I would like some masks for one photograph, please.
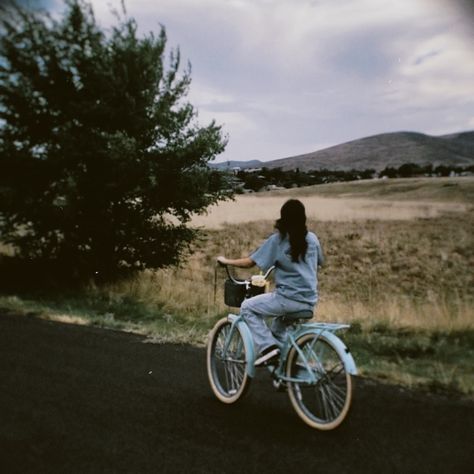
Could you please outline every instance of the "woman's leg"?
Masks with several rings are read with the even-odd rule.
[[[242,304],[240,313],[244,318],[249,326],[253,336],[256,351],[259,353],[272,346],[276,346],[281,347],[286,338],[286,325],[283,324],[280,317],[289,314],[301,311],[305,311],[314,309],[310,305],[285,298],[273,292],[256,296],[246,300]],[[271,331],[265,322],[263,318],[274,318]]]
[[[273,335],[278,341],[280,346],[283,346],[286,340],[287,334],[287,325],[283,323],[283,318],[281,317],[277,317],[273,319],[271,326],[271,331]]]
[[[303,311],[313,311],[314,307],[306,303],[303,303],[287,299],[281,296],[277,296],[283,308],[283,314],[286,315]],[[288,325],[283,322],[283,318],[277,317],[273,319],[271,326],[271,331],[273,335],[280,343],[281,346],[285,343],[287,336],[288,329]]]
[[[275,293],[267,293],[247,299],[243,302],[239,313],[244,317],[252,333],[256,351],[259,353],[272,346],[280,346],[280,342],[275,338],[265,322],[263,318],[270,317],[277,317],[285,314],[285,309],[280,300]]]

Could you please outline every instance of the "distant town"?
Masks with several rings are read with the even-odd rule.
[[[388,167],[378,172],[373,169],[344,171],[340,170],[335,171],[326,169],[302,171],[298,168],[294,170],[283,170],[279,168],[242,168],[238,166],[220,171],[226,175],[229,185],[235,193],[240,194],[300,187],[337,182],[362,180],[363,179],[379,179],[421,177],[474,176],[474,165],[464,167],[458,166],[442,165],[434,167],[430,164],[425,166],[411,163],[406,163],[397,168]]]

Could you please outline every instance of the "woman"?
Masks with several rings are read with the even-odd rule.
[[[275,226],[278,231],[273,234],[253,253],[249,257],[238,259],[229,259],[222,256],[217,259],[223,264],[246,268],[256,265],[265,272],[275,264],[275,291],[250,298],[243,302],[240,313],[245,319],[252,332],[256,349],[259,355],[255,362],[256,366],[267,364],[278,358],[281,344],[285,341],[286,329],[279,317],[285,315],[302,311],[312,311],[318,299],[317,284],[317,268],[323,264],[323,256],[319,240],[315,234],[307,231],[305,210],[304,205],[298,200],[292,199],[285,202],[280,211],[281,217],[276,222]],[[265,316],[275,318],[270,331],[264,320]]]

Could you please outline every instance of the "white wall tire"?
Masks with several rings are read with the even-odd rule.
[[[306,334],[297,339],[297,344],[304,354],[318,380],[315,384],[304,383],[303,379],[308,380],[308,369],[303,366],[302,359],[298,352],[293,347],[289,352],[286,365],[286,376],[293,378],[301,377],[302,383],[290,382],[287,387],[290,400],[297,414],[305,423],[313,428],[321,430],[332,430],[339,426],[346,417],[350,409],[354,387],[353,378],[345,369],[343,354],[322,334]]]
[[[247,372],[247,350],[244,338],[238,328],[235,326],[227,352],[223,353],[225,343],[230,333],[233,324],[226,318],[223,318],[216,323],[209,336],[207,348],[207,372],[211,388],[215,396],[222,402],[227,404],[231,404],[236,402],[244,396],[249,387],[251,379]]]

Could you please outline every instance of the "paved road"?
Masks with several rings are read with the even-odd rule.
[[[225,406],[214,398],[207,384],[204,350],[187,346],[145,344],[142,337],[118,332],[49,322],[30,317],[21,317],[0,311],[0,473],[113,473],[117,472],[194,473],[431,473],[455,474],[472,472],[474,457],[472,448],[474,403],[445,397],[429,396],[359,379],[353,409],[345,423],[336,431],[324,433],[307,428],[293,412],[286,394],[274,392],[265,373],[253,383],[248,395],[239,405]]]

